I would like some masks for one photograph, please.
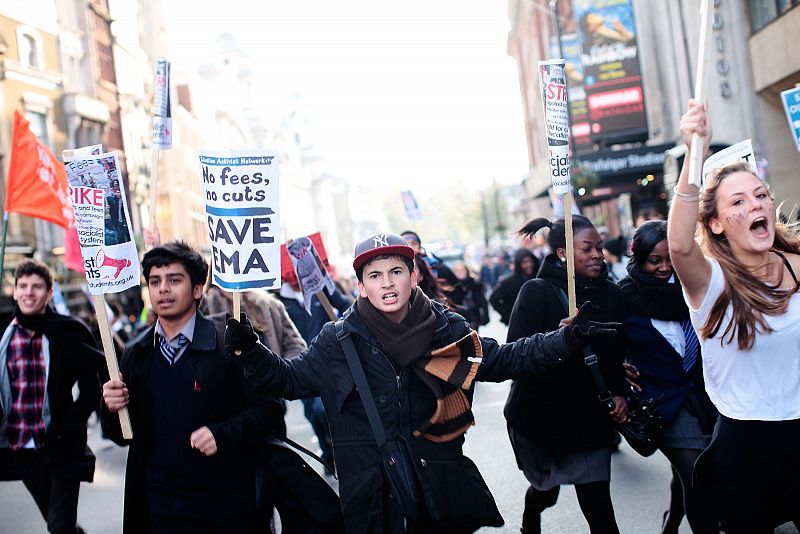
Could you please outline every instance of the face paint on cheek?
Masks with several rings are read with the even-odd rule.
[[[741,211],[737,212],[726,218],[726,222],[730,224],[740,224],[745,221],[746,217],[746,209]]]

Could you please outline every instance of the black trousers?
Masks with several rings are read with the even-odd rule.
[[[64,477],[57,468],[52,467],[44,450],[25,449],[10,452],[13,464],[22,481],[34,499],[43,517],[47,523],[48,532],[52,534],[60,534],[82,532],[77,526],[77,510],[80,484],[80,480]]]

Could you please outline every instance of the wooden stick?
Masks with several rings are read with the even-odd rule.
[[[705,101],[705,54],[708,38],[710,34],[709,28],[712,23],[712,15],[713,1],[709,0],[701,0],[701,22],[695,81],[694,99],[700,102]],[[690,150],[689,173],[688,177],[689,183],[698,187],[702,187],[702,170],[701,165],[704,155],[702,154],[703,146],[703,139],[696,133],[692,135]]]
[[[153,145],[152,152],[152,162],[150,184],[149,212],[150,214],[150,228],[155,228],[157,220],[156,216],[157,200],[157,191],[159,167],[159,149]]]
[[[564,194],[564,212],[565,226],[566,248],[567,288],[569,309],[569,317],[572,318],[577,314],[575,281],[574,250],[573,238],[572,217],[572,193],[569,191]]]
[[[240,321],[241,319],[240,314],[241,316],[241,294],[237,292],[232,292],[232,315],[235,320]]]
[[[120,379],[119,369],[113,342],[112,334],[106,309],[106,303],[103,295],[92,295],[92,300],[96,315],[100,332],[108,370],[111,379],[118,380]],[[133,438],[132,429],[127,407],[123,407],[117,412],[120,420],[120,424],[123,438],[129,440]]]
[[[336,321],[338,318],[332,307],[328,298],[324,290],[322,290],[316,294],[316,295],[323,307],[331,321]]]

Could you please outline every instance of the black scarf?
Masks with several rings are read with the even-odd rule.
[[[460,340],[445,347],[431,351],[430,347],[435,329],[436,317],[429,298],[418,288],[413,288],[409,302],[409,310],[402,322],[396,323],[388,319],[365,298],[357,299],[357,310],[372,334],[376,336],[383,346],[385,352],[394,363],[402,368],[409,367],[434,394],[437,400],[436,412],[413,434],[435,442],[449,442],[464,434],[468,428],[474,424],[474,416],[471,411],[471,405],[463,390],[469,390],[481,361],[482,351],[480,341],[476,333],[472,332]]]
[[[619,282],[625,306],[632,311],[648,318],[666,321],[683,321],[689,317],[689,311],[682,293],[682,285],[678,282],[672,283],[658,279],[645,273],[639,265],[632,261],[627,266],[629,275]]]

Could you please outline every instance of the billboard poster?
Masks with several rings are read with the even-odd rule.
[[[588,115],[591,124],[590,135],[592,141],[605,144],[645,140],[648,135],[638,55],[632,0],[573,0],[572,7],[581,43],[581,59]]]
[[[565,74],[567,82],[567,92],[571,125],[571,132],[574,150],[577,155],[588,152],[592,152],[591,125],[589,118],[584,81],[583,66],[581,62],[582,53],[579,35],[574,33],[561,34],[561,45],[559,49],[555,36],[551,42],[551,57],[563,57],[565,61]]]

